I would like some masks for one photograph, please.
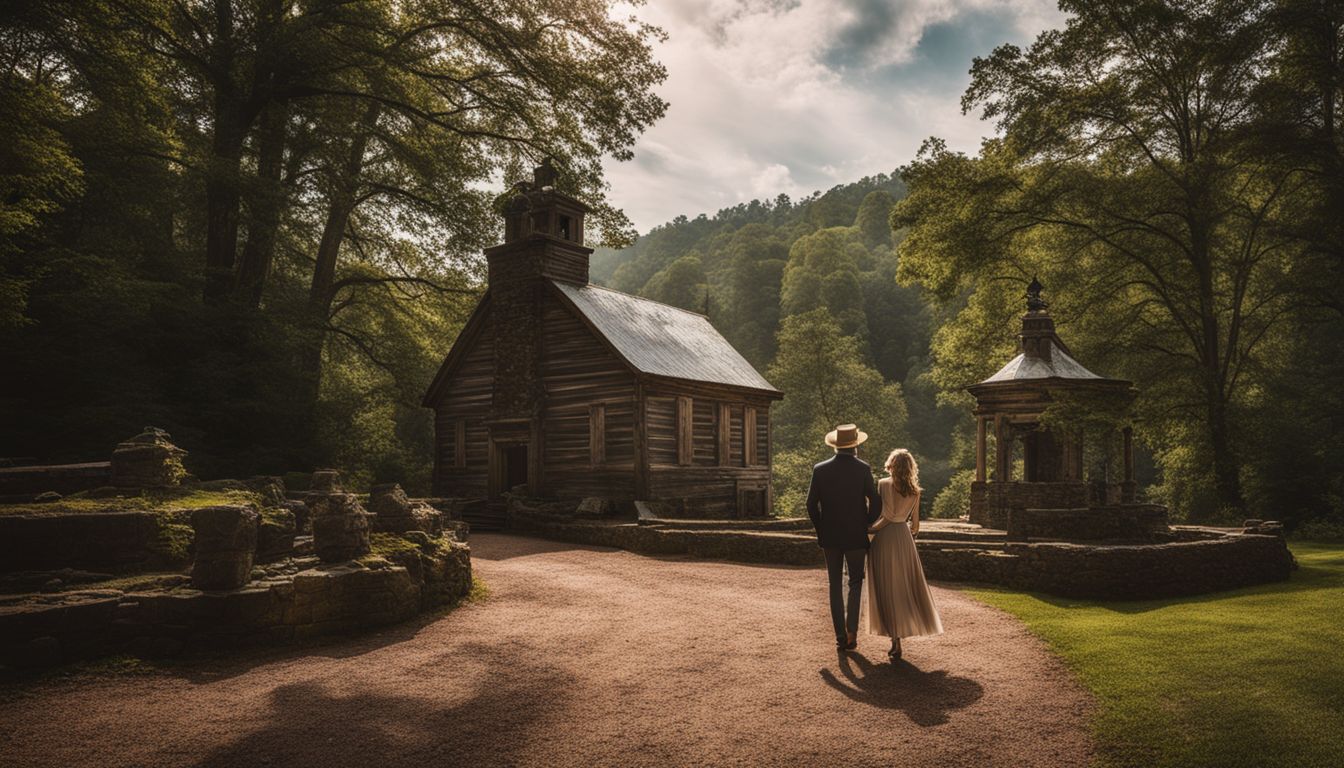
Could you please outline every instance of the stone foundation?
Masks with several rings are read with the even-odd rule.
[[[0,597],[0,664],[11,666],[41,666],[111,653],[166,655],[193,648],[265,644],[341,633],[403,621],[426,609],[452,603],[471,591],[470,549],[458,541],[426,538],[420,545],[391,555],[325,566],[313,557],[295,560],[277,573],[238,589],[206,592],[181,586],[146,592],[91,589],[55,594]]]
[[[181,535],[189,539],[192,530],[183,522],[177,523],[163,515],[149,512],[127,512],[93,513],[70,512],[66,513],[17,514],[0,515],[0,572],[50,570],[69,568],[122,573],[185,567],[190,561],[184,542],[172,540],[174,536]]]
[[[1173,541],[1165,543],[1114,545],[1083,543],[1003,543],[1001,534],[948,534],[942,540],[921,536],[917,544],[927,576],[932,579],[985,584],[1070,597],[1116,600],[1150,599],[1207,593],[1287,579],[1296,565],[1283,537],[1251,533],[1231,534],[1206,529],[1195,531],[1170,531]],[[514,502],[509,509],[509,529],[522,533],[574,543],[618,548],[649,554],[681,554],[732,561],[794,565],[821,565],[825,558],[810,531],[791,532],[726,528],[730,521],[706,521],[696,526],[657,521],[619,523],[581,520],[570,513]]]
[[[1202,594],[1288,579],[1296,564],[1282,537],[1262,535],[1229,535],[1205,540],[1148,545],[1125,545],[1111,546],[1057,543],[1008,543],[1002,550],[942,547],[935,542],[919,542],[920,557],[930,578],[952,581],[975,582],[1067,597],[1112,600],[1142,600]]]

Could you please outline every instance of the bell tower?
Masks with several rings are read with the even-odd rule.
[[[583,246],[584,217],[590,208],[578,200],[556,190],[557,171],[548,157],[535,169],[532,180],[516,182],[504,212],[504,243],[484,250],[488,266],[488,283],[494,354],[494,383],[490,418],[498,423],[539,422],[544,396],[540,372],[542,309],[547,279],[582,285],[588,284],[590,248]]]

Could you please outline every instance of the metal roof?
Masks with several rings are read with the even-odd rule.
[[[607,340],[630,365],[640,372],[663,377],[778,392],[712,325],[705,316],[658,302],[593,285],[580,286],[556,281],[550,281]]]
[[[1055,378],[1081,380],[1100,380],[1104,378],[1091,372],[1065,352],[1060,345],[1051,340],[1050,360],[1019,354],[992,376],[981,382],[983,384],[1010,381]]]

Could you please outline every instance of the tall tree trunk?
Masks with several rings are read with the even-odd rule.
[[[239,298],[252,308],[259,307],[271,268],[281,215],[287,195],[281,184],[288,112],[288,103],[282,99],[270,103],[263,113],[258,156],[258,173],[260,189],[250,204],[248,234],[238,269],[237,284]]]
[[[1211,227],[1198,212],[1212,205],[1200,195],[1194,207],[1196,213],[1190,217],[1192,263],[1198,275],[1200,324],[1202,348],[1200,357],[1204,387],[1206,418],[1212,456],[1215,491],[1218,508],[1215,514],[1230,510],[1244,510],[1245,505],[1240,486],[1240,466],[1230,430],[1228,408],[1230,395],[1226,385],[1226,373],[1223,366],[1223,340],[1221,339],[1213,270]]]
[[[356,197],[365,154],[370,136],[380,114],[380,106],[372,105],[366,111],[357,125],[343,164],[337,169],[321,239],[319,243],[309,297],[310,332],[300,364],[309,383],[311,402],[315,404],[320,389],[321,355],[334,294],[335,276],[339,252],[350,217],[356,205]]]
[[[204,298],[207,303],[219,302],[228,295],[232,287],[239,224],[238,213],[240,201],[238,181],[245,130],[241,115],[242,110],[232,78],[234,61],[233,15],[232,0],[217,0],[215,4],[214,77],[214,101],[212,155],[206,181],[206,215],[207,219]]]
[[[344,164],[336,172],[337,181],[332,192],[322,236],[318,248],[316,262],[310,288],[310,304],[325,322],[326,314],[334,297],[332,293],[339,251],[350,216],[354,209],[360,174],[363,168],[364,156],[372,129],[380,113],[380,107],[375,104],[368,108],[357,126],[357,131],[348,148]]]

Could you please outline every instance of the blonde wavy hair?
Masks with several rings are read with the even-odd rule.
[[[884,467],[892,478],[894,487],[898,494],[908,497],[922,491],[919,482],[919,473],[917,463],[909,450],[902,448],[892,450],[885,462]]]

